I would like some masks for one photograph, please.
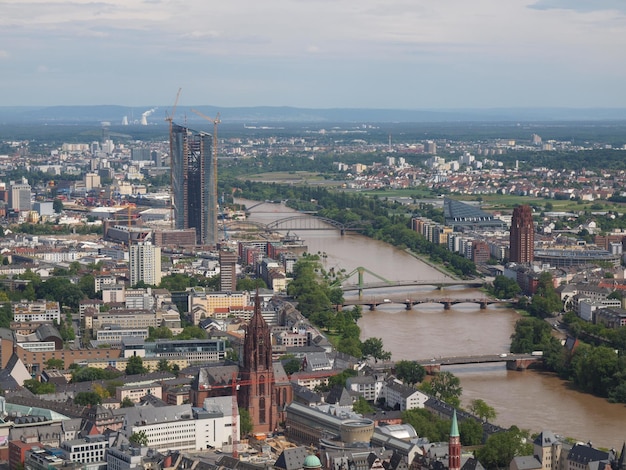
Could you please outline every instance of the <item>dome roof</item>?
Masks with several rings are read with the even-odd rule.
[[[304,459],[303,468],[306,469],[321,468],[321,462],[319,458],[317,456],[313,455],[309,455]]]

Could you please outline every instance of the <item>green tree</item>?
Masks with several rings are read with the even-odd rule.
[[[413,385],[422,381],[426,375],[426,371],[424,367],[420,365],[417,361],[401,360],[395,364],[395,375],[401,380],[410,385]]]
[[[245,291],[254,292],[257,288],[262,289],[268,288],[266,284],[261,278],[255,278],[245,277],[237,280],[237,287],[236,287],[238,291]]]
[[[198,281],[193,277],[183,274],[177,273],[162,277],[159,287],[163,289],[166,289],[171,292],[180,292],[185,291],[189,287],[193,287],[198,285]]]
[[[239,408],[240,424],[240,430],[241,436],[245,436],[251,433],[253,429],[253,424],[252,419],[250,413],[247,409],[243,408]]]
[[[443,401],[454,407],[458,407],[460,404],[460,397],[462,393],[462,388],[460,385],[460,379],[449,372],[446,371],[436,374],[430,382],[423,382],[419,388],[426,393],[434,396],[434,397]]]
[[[539,318],[547,318],[562,310],[562,305],[559,294],[554,290],[553,279],[551,273],[546,271],[540,274],[537,287],[536,292],[532,297],[531,303],[529,307],[530,314]]]
[[[483,436],[484,432],[483,427],[480,422],[474,419],[469,418],[461,420],[458,424],[459,428],[459,432],[461,440],[461,444],[465,446],[473,446],[480,445],[483,441]]]
[[[134,407],[135,405],[135,403],[128,397],[124,397],[120,404],[121,408],[127,408]]]
[[[78,285],[80,289],[84,294],[87,298],[93,299],[97,297],[95,290],[95,280],[94,275],[88,274],[81,277],[78,282]]]
[[[233,362],[238,363],[239,359],[239,356],[237,351],[231,348],[226,350],[225,359]]]
[[[377,363],[379,359],[380,360],[385,361],[391,359],[391,353],[383,350],[383,342],[381,338],[373,338],[373,337],[365,340],[361,346],[361,350],[364,357],[370,357],[374,358]]]
[[[51,359],[46,360],[45,364],[47,369],[57,369],[61,370],[65,367],[64,365],[64,361],[61,359],[53,358],[49,358]]]
[[[98,393],[91,391],[87,392],[78,392],[74,398],[74,403],[78,405],[84,406],[88,406],[97,405],[102,403],[102,399]]]
[[[529,438],[528,432],[520,430],[514,426],[507,431],[497,433],[490,436],[487,440],[484,446],[476,451],[476,456],[481,463],[488,469],[497,468],[504,468],[508,467],[513,458],[517,456],[528,455],[532,455],[532,442]]]
[[[66,278],[51,277],[34,290],[36,290],[38,298],[44,298],[50,300],[58,301],[63,306],[68,306],[77,312],[78,308],[79,302],[86,297],[78,285],[72,284],[70,280]]]
[[[487,422],[496,418],[497,414],[494,408],[488,405],[484,400],[480,399],[475,399],[471,401],[469,409],[475,416],[479,417],[483,421]]]
[[[372,413],[375,411],[373,406],[363,397],[360,395],[353,405],[353,411],[362,415]]]
[[[59,214],[64,210],[64,206],[62,200],[58,198],[55,198],[53,201],[53,209],[55,213]]]
[[[149,327],[148,331],[149,335],[146,341],[152,342],[158,339],[172,339],[174,335],[170,329],[166,327]]]
[[[199,326],[195,325],[191,325],[183,328],[183,330],[175,337],[180,340],[197,339],[206,339],[208,335],[207,334],[206,330],[205,330]]]
[[[167,359],[163,358],[164,359],[160,359],[157,366],[157,370],[163,372],[171,372],[172,368]]]
[[[498,298],[505,299],[509,299],[517,296],[521,291],[519,284],[513,279],[500,275],[501,276],[496,276],[493,282],[493,294]]]
[[[147,372],[147,369],[143,365],[143,359],[139,356],[132,356],[128,358],[128,359],[125,371],[126,375],[130,375],[143,374]]]
[[[129,442],[135,446],[141,447],[145,447],[148,446],[148,438],[146,433],[142,430],[141,430],[137,432],[133,432],[129,438]]]
[[[291,357],[289,358],[283,359],[283,367],[285,371],[288,375],[290,375],[301,370],[302,365],[302,361],[295,357]]]
[[[514,353],[529,353],[535,350],[543,350],[549,346],[554,340],[551,333],[551,327],[546,321],[538,318],[528,317],[516,321],[515,330],[511,338],[512,339],[510,349]]]
[[[423,408],[421,409],[416,409],[408,410],[403,413],[403,421],[412,425],[420,437],[426,437],[432,442],[440,442],[446,440],[448,437],[450,429],[450,421],[442,419],[438,417],[428,410]]]
[[[79,367],[74,369],[72,373],[72,382],[75,383],[88,381],[105,380],[112,379],[120,376],[122,372],[96,368],[90,367]]]
[[[54,384],[49,382],[41,382],[35,379],[29,379],[24,381],[23,386],[27,389],[34,394],[38,395],[45,394],[54,393],[56,389]]]

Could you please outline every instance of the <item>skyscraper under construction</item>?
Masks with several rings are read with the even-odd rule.
[[[217,245],[217,166],[214,157],[212,136],[207,133],[197,131],[172,123],[171,129],[173,214],[175,229],[196,228],[196,244],[213,246]]]

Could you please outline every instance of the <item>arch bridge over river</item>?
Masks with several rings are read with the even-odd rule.
[[[478,298],[450,298],[446,297],[432,298],[420,298],[412,299],[404,297],[390,295],[387,297],[372,297],[365,299],[361,298],[355,299],[345,299],[342,307],[359,305],[362,306],[368,306],[370,311],[375,311],[379,305],[404,304],[407,310],[412,310],[414,306],[421,304],[430,304],[434,303],[443,305],[444,310],[448,310],[454,305],[467,303],[471,303],[480,305],[480,309],[486,309],[489,304],[509,303],[503,300],[484,297]]]

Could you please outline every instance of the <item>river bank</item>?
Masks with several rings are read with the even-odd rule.
[[[498,415],[493,423],[506,428],[515,425],[535,433],[547,430],[566,436],[572,436],[584,442],[591,441],[598,446],[620,448],[626,437],[623,424],[626,420],[626,407],[574,390],[565,382],[554,375],[530,370],[523,372],[507,371],[504,365],[494,366],[465,366],[447,369],[460,378],[463,391],[461,398],[462,406],[467,408],[471,400],[480,398],[495,409]],[[450,310],[444,310],[442,304],[424,303],[408,311],[401,304],[387,304],[379,306],[376,311],[365,310],[359,322],[362,340],[371,337],[382,337],[386,350],[391,351],[393,360],[459,355],[504,353],[510,350],[510,338],[520,314],[511,308],[492,305],[482,311],[477,304],[466,303],[454,305]],[[353,234],[340,235],[337,230],[307,231],[305,239],[311,253],[326,253],[327,257],[322,260],[326,269],[345,269],[347,273],[360,266],[391,280],[438,280],[444,277],[441,271],[406,252],[380,241]],[[483,295],[480,290],[460,287],[451,287],[442,292],[430,286],[405,288],[401,291],[413,298],[431,298],[438,295],[460,298],[475,298]],[[266,223],[298,213],[282,205],[263,204],[252,210],[251,219],[256,222]],[[385,297],[399,291],[395,288],[376,289],[376,296]]]

